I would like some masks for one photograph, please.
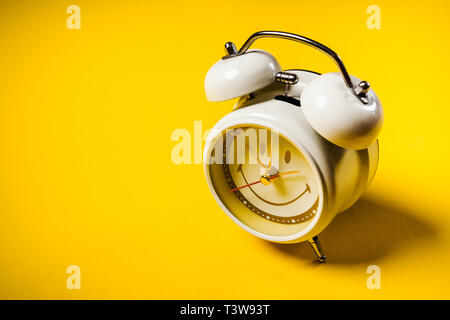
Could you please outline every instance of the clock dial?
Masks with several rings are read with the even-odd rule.
[[[311,222],[318,212],[319,200],[318,186],[315,175],[305,156],[287,139],[265,128],[255,127],[242,127],[228,130],[214,149],[217,154],[217,147],[222,149],[222,163],[210,165],[212,182],[217,193],[222,202],[233,214],[237,218],[247,226],[260,232],[273,235],[288,235],[302,230]]]

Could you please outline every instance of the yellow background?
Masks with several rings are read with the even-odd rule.
[[[450,298],[450,201],[448,77],[450,73],[450,6],[448,1],[316,1],[72,1],[1,1],[0,10],[0,298],[50,298],[65,299],[96,298],[203,299],[406,298]],[[364,197],[346,213],[340,216],[320,235],[329,263],[318,266],[307,243],[291,246],[270,244],[243,231],[222,212],[207,188],[201,165],[176,165],[171,162],[171,133],[180,127],[193,131],[194,120],[201,120],[205,131],[232,108],[233,102],[211,103],[206,101],[202,83],[209,67],[223,55],[223,43],[233,40],[239,48],[251,33],[266,29],[289,31],[316,39],[337,51],[352,74],[370,81],[385,107],[385,124],[380,139],[381,152],[378,173]],[[305,68],[322,72],[337,71],[331,59],[309,48],[281,40],[261,40],[255,45],[276,55],[283,68]],[[66,288],[66,267],[73,264],[81,267],[81,291]],[[73,3],[81,7],[81,30],[66,29],[67,7]],[[373,263],[381,267],[381,290],[368,290],[366,268]],[[368,30],[366,8],[374,3],[381,8],[381,30]]]

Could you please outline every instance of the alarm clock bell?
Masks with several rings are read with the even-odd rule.
[[[311,39],[295,34],[276,31],[261,31],[252,35],[238,51],[231,41],[225,44],[226,55],[209,69],[205,81],[206,98],[212,102],[240,98],[234,110],[219,121],[209,135],[205,148],[204,159],[207,182],[214,196],[221,207],[235,222],[248,231],[266,240],[283,243],[290,243],[308,240],[321,263],[325,258],[317,236],[331,221],[335,215],[351,206],[371,182],[378,162],[378,146],[377,137],[383,124],[383,111],[380,101],[368,82],[349,75],[340,57],[329,48]],[[254,165],[236,165],[225,162],[220,164],[211,162],[212,155],[224,133],[232,129],[238,132],[231,139],[252,128],[267,128],[280,133],[281,144],[286,160],[276,166],[258,161],[261,168],[257,169]],[[248,50],[255,40],[268,37],[286,39],[302,43],[317,49],[332,58],[341,72],[321,74],[304,70],[282,70],[274,56],[264,50]],[[284,199],[282,195],[285,189],[295,190]],[[293,198],[294,192],[303,188],[304,192]],[[247,181],[252,174],[257,181],[252,183]],[[288,170],[294,164],[296,170]]]

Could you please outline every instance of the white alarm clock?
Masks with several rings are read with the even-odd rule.
[[[204,154],[204,168],[208,185],[215,199],[224,212],[241,227],[254,235],[266,240],[281,243],[292,243],[309,240],[320,262],[326,261],[317,236],[329,224],[336,215],[353,205],[370,183],[376,171],[379,151],[377,138],[383,122],[383,111],[379,99],[368,83],[349,75],[339,56],[329,48],[313,40],[296,34],[273,31],[262,31],[253,34],[239,50],[229,41],[225,46],[227,55],[211,67],[206,76],[205,83],[206,97],[211,101],[220,101],[239,98],[232,112],[224,116],[214,127],[207,138]],[[329,55],[339,67],[340,73],[321,74],[305,70],[282,70],[276,59],[268,52],[261,50],[248,50],[255,40],[265,37],[272,37],[293,40],[313,47]]]

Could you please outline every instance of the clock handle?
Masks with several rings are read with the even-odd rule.
[[[264,38],[278,38],[296,41],[305,44],[318,50],[326,54],[333,59],[339,68],[346,85],[349,89],[362,103],[366,104],[369,102],[366,94],[369,89],[369,84],[365,81],[361,81],[359,85],[354,86],[348,73],[339,55],[326,46],[316,41],[306,37],[292,33],[277,31],[262,31],[252,34],[240,49],[239,51],[231,50],[227,50],[229,54],[223,59],[244,54],[257,39]],[[228,43],[228,47],[232,45],[232,43]]]

